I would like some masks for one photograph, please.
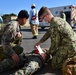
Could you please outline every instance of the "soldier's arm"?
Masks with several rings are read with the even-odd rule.
[[[44,42],[49,38],[51,34],[50,30],[51,28],[48,29],[48,30],[40,40],[36,43],[34,47],[36,48],[36,46],[37,46]]]
[[[41,43],[45,42],[50,36],[51,34],[51,28],[48,29],[48,30],[40,40]]]
[[[7,54],[9,56],[13,55],[14,54],[16,53],[14,51],[10,44],[11,42],[12,37],[13,39],[13,30],[12,26],[9,26],[5,31],[3,36],[2,39],[3,49],[6,55]]]

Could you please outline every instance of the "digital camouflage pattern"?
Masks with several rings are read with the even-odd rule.
[[[11,58],[7,58],[5,59],[1,62],[0,63],[0,73],[3,72],[8,71],[14,68],[19,68],[23,66],[25,61],[26,61],[26,57],[25,59],[24,54],[20,54],[19,56],[20,60],[18,63],[15,63]]]
[[[12,74],[9,75],[31,75],[39,69],[39,65],[38,62],[32,61],[31,61],[28,66],[26,66]]]
[[[72,57],[76,55],[76,34],[72,29],[70,25],[65,21],[62,19],[58,17],[54,17],[50,23],[50,28],[49,29],[45,34],[40,41],[41,43],[45,42],[49,37],[51,40],[51,46],[49,50],[49,52],[52,56],[52,60],[51,61],[52,67],[56,69],[56,68],[59,69],[57,68],[61,69],[62,67],[63,62],[68,58]]]
[[[44,50],[46,50],[46,48],[41,49],[44,51],[44,53],[40,54],[37,52],[37,50],[34,50],[31,52],[30,53],[25,53],[25,55],[27,59],[27,62],[25,62],[25,64],[23,68],[20,69],[14,73],[9,75],[31,75],[40,70],[45,66],[46,62],[48,62],[49,59],[50,59],[50,58],[48,54],[47,51],[44,51]],[[48,49],[47,49],[48,50]],[[45,59],[44,58],[45,58]]]
[[[5,53],[6,54],[9,56],[14,53],[15,53],[14,49],[12,48],[18,45],[19,46],[21,44],[22,38],[23,37],[19,38],[17,37],[17,33],[20,32],[20,28],[18,22],[16,21],[12,21],[10,22],[4,27],[2,39],[2,44],[3,50]]]
[[[2,44],[1,44],[2,46],[0,46],[0,72],[6,71],[7,69],[11,69],[12,67],[11,66],[15,65],[14,61],[10,58],[11,54],[16,53],[19,55],[23,52],[23,48],[20,45],[22,41],[22,37],[20,38],[17,37],[17,33],[20,32],[20,28],[19,25],[17,21],[12,21],[8,23],[6,26],[5,25],[2,31],[4,32],[2,33],[2,38],[1,41],[2,41]],[[9,61],[11,61],[9,62]],[[10,65],[12,65],[10,66]],[[3,60],[3,61],[2,60]],[[11,63],[10,63],[11,62]],[[13,63],[13,64],[12,63]],[[10,66],[10,67],[9,67]]]
[[[44,63],[42,61],[44,60],[41,60],[40,56],[36,54],[29,53],[28,56],[25,56],[28,58],[28,62],[26,63],[25,64],[23,68],[18,70],[19,71],[17,71],[14,73],[9,75],[31,75],[35,72],[41,69]]]
[[[17,45],[13,47],[13,49],[15,52],[16,53],[19,55],[20,54],[23,52],[23,48],[20,46]],[[4,52],[2,46],[0,48],[0,62],[7,58],[8,57]]]

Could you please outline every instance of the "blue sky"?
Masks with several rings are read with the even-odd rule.
[[[34,3],[36,4],[36,8],[39,10],[42,6],[47,6],[48,8],[60,6],[71,5],[76,5],[76,0],[0,0],[0,15],[3,14],[8,14],[13,13],[18,14],[19,11],[23,9],[25,9],[29,12],[31,8],[31,4]]]

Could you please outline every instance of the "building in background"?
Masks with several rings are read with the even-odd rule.
[[[73,28],[74,24],[74,20],[73,20],[76,16],[76,6],[74,5],[68,5],[66,6],[61,6],[57,7],[49,8],[53,15],[59,17],[61,16],[61,13],[63,10],[66,16],[66,20]]]

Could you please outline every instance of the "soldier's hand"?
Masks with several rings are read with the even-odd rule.
[[[43,54],[40,54],[45,62],[47,61],[48,57],[49,56],[45,53],[41,53]]]
[[[19,56],[17,54],[13,54],[12,57],[13,61],[15,62],[19,62],[20,60]]]
[[[23,35],[19,32],[17,34],[18,39],[19,38]]]
[[[34,48],[36,48],[36,46],[40,45],[41,42],[39,42],[35,44]]]

